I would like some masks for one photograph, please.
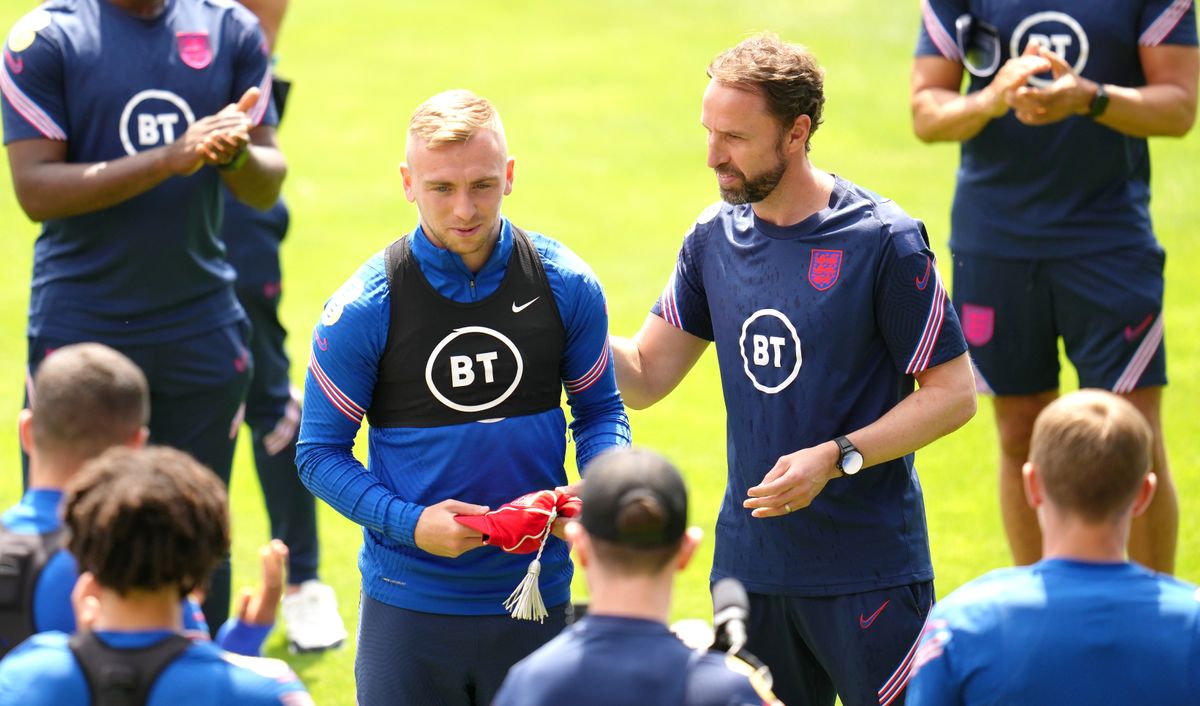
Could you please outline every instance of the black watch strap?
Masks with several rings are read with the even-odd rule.
[[[1109,96],[1105,84],[1098,82],[1096,92],[1092,99],[1089,107],[1088,116],[1092,118],[1097,118],[1104,114],[1109,104]]]
[[[843,471],[842,460],[849,451],[857,451],[857,448],[845,435],[834,438],[834,442],[839,446],[839,456],[835,464],[836,468],[840,471]]]

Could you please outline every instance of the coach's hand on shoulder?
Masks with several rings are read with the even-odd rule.
[[[414,530],[414,541],[417,547],[433,555],[453,558],[473,549],[483,546],[483,538],[481,533],[454,520],[454,515],[482,515],[490,511],[488,507],[449,499],[427,507],[423,511]]]
[[[762,483],[747,490],[748,498],[742,506],[752,510],[752,517],[763,518],[782,516],[808,506],[823,489],[828,481],[841,475],[835,465],[840,453],[836,442],[831,441],[780,457],[774,466],[765,475]]]

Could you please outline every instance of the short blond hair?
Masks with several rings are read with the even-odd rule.
[[[1133,502],[1144,477],[1151,468],[1153,436],[1150,426],[1139,411],[1125,399],[1105,390],[1079,390],[1062,397],[1047,406],[1037,417],[1031,437],[1030,460],[1036,467],[1047,497],[1057,506],[1093,524],[1113,520],[1126,511]]]
[[[410,146],[414,139],[419,139],[432,149],[445,144],[465,142],[481,130],[492,130],[498,137],[501,145],[505,146],[505,133],[499,114],[491,102],[466,89],[455,89],[436,94],[421,104],[412,115],[408,131]]]

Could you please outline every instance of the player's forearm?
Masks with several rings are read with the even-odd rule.
[[[230,190],[239,201],[259,210],[269,210],[277,202],[286,172],[286,161],[282,153],[277,147],[262,145],[249,145],[247,161],[242,168],[234,171],[226,170],[221,172],[223,179]]]
[[[975,137],[993,118],[996,111],[995,98],[989,88],[965,95],[941,87],[930,87],[914,92],[911,101],[912,118],[914,132],[918,138],[927,143],[946,141],[962,142]]]
[[[1177,85],[1164,84],[1133,88],[1106,85],[1110,103],[1103,115],[1096,119],[1099,123],[1125,134],[1137,137],[1170,136],[1180,137],[1186,134],[1194,124],[1196,115],[1196,96]],[[1094,84],[1088,94],[1089,99],[1095,92]]]
[[[849,435],[864,457],[864,466],[872,466],[912,453],[964,425],[975,413],[977,404],[974,379],[966,353],[926,372],[919,388],[909,395],[875,422]]]
[[[60,219],[97,211],[117,205],[146,192],[159,185],[174,174],[167,156],[167,148],[158,148],[130,156],[104,162],[88,163],[47,162],[27,165],[13,172],[14,185],[18,201],[31,220],[38,221]]]
[[[305,441],[302,429],[296,461],[301,480],[310,491],[353,522],[383,535],[404,546],[416,547],[414,534],[417,522],[424,507],[403,500],[376,479],[353,455],[350,448]]]
[[[576,446],[576,460],[578,468],[582,468],[598,455],[613,448],[630,446],[631,434],[627,416],[619,396],[615,396],[615,406],[607,405],[597,408],[583,410],[577,405],[573,405],[573,419],[571,427]]]

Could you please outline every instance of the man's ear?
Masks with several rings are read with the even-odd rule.
[[[503,193],[506,196],[511,194],[513,188],[515,168],[515,157],[509,156],[506,163],[505,176],[505,185]]]
[[[798,151],[805,151],[808,140],[811,134],[811,118],[807,115],[800,115],[795,120],[787,132],[787,144],[786,148],[789,154],[793,154]]]
[[[700,527],[692,526],[687,529],[684,536],[679,550],[676,556],[675,564],[678,571],[682,571],[690,562],[703,537],[703,531]]]
[[[415,202],[415,192],[412,173],[407,163],[402,163],[400,166],[403,187],[406,198],[410,202]]]
[[[1041,481],[1036,466],[1031,462],[1027,462],[1022,466],[1023,484],[1028,505],[1035,510],[1045,502]]]
[[[34,452],[33,435],[32,431],[33,413],[31,409],[27,408],[21,410],[18,416],[18,432],[19,440],[22,450],[28,455],[32,456]]]
[[[586,568],[590,561],[590,543],[589,538],[586,532],[582,527],[581,523],[576,521],[566,523],[564,529],[567,539],[579,562],[581,568]]]
[[[1132,507],[1132,516],[1137,517],[1143,514],[1149,506],[1155,494],[1157,482],[1157,478],[1156,474],[1152,472],[1148,472],[1143,478]]]

